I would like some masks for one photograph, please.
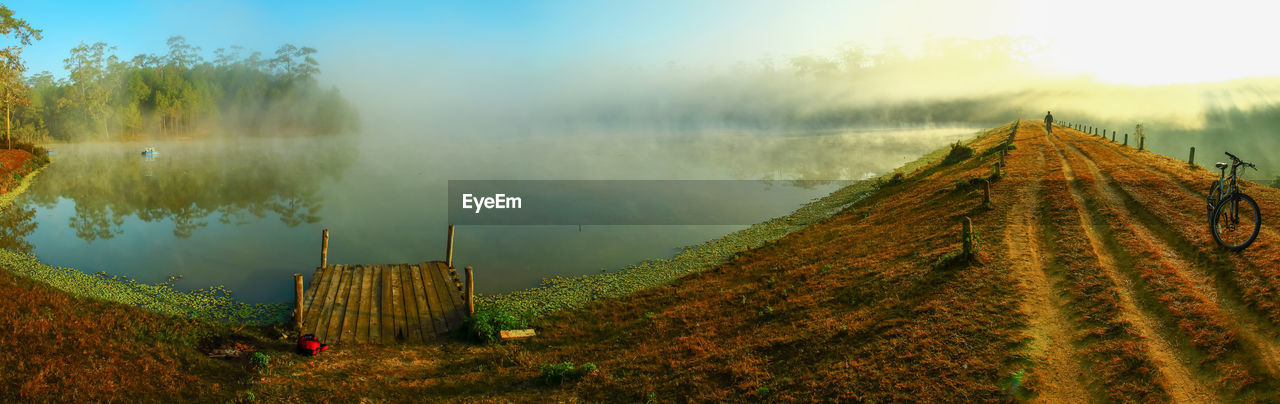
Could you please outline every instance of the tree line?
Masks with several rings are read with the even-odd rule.
[[[125,61],[112,54],[115,48],[101,42],[76,46],[64,61],[69,77],[57,79],[47,71],[26,78],[25,84],[29,89],[29,101],[15,110],[15,136],[26,141],[64,141],[178,137],[217,132],[254,135],[335,134],[354,131],[358,125],[357,113],[336,88],[321,89],[314,77],[321,70],[313,56],[315,49],[287,44],[279,47],[272,58],[264,58],[260,52],[248,53],[239,46],[215,50],[215,60],[205,61],[199,54],[200,48],[190,45],[181,35],[168,39],[168,54],[142,54]]]
[[[77,45],[63,62],[69,75],[60,79],[47,71],[29,76],[21,55],[23,48],[42,38],[42,31],[15,17],[13,11],[0,4],[0,35],[19,43],[0,49],[0,103],[4,107],[6,148],[10,139],[26,142],[171,138],[215,133],[237,135],[319,135],[351,132],[359,128],[357,113],[336,88],[322,89],[314,78],[320,71],[314,48],[284,44],[269,56],[237,46],[216,49],[213,60],[204,60],[199,47],[191,45],[181,36],[169,37],[167,54],[142,54],[126,60],[114,55],[116,48],[102,42]]]

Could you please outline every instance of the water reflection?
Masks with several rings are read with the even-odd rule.
[[[36,210],[19,203],[0,209],[0,248],[27,253],[31,253],[35,247],[27,241],[27,237],[31,235],[36,229],[38,224],[35,220]]]
[[[319,210],[323,204],[318,191],[322,183],[338,180],[353,158],[348,145],[337,139],[322,141],[279,139],[251,139],[247,140],[168,142],[154,143],[160,154],[142,157],[138,152],[143,146],[138,143],[57,145],[57,159],[32,186],[26,199],[46,209],[51,208],[61,199],[74,201],[74,213],[68,220],[77,238],[90,242],[109,239],[122,234],[126,218],[133,216],[145,222],[172,222],[174,238],[189,238],[213,219],[225,224],[246,223],[275,214],[284,225],[291,227],[320,221]]]

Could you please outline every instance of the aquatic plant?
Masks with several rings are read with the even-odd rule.
[[[225,288],[218,286],[186,292],[175,290],[170,283],[146,284],[129,278],[98,273],[90,274],[76,269],[50,266],[40,262],[34,255],[6,250],[0,250],[0,265],[15,274],[45,283],[79,297],[85,297],[126,304],[157,313],[177,315],[200,320],[219,322],[267,324],[287,320],[290,313],[289,304],[249,304],[235,300]]]

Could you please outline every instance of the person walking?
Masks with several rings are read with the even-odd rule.
[[[1053,117],[1051,111],[1047,111],[1047,114],[1044,119],[1045,128],[1050,136],[1052,133]]]

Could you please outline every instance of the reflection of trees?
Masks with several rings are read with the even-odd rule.
[[[107,208],[99,201],[93,201],[83,204],[77,203],[75,207],[76,214],[70,220],[70,227],[76,231],[77,237],[87,241],[92,241],[100,239],[109,239],[120,233],[119,226],[123,225],[123,217],[119,215],[110,215]]]
[[[61,197],[75,202],[75,215],[69,222],[79,238],[89,241],[110,238],[118,234],[125,218],[132,215],[146,222],[168,220],[174,223],[174,237],[187,238],[206,225],[213,214],[222,223],[244,223],[276,214],[285,225],[292,226],[320,221],[320,187],[324,182],[336,180],[354,158],[349,145],[333,145],[334,139],[302,139],[178,142],[155,145],[163,153],[152,161],[141,158],[132,147],[121,145],[68,145],[58,149],[58,158],[30,189],[32,201],[50,207]]]
[[[27,253],[32,253],[34,246],[24,239],[35,231],[38,225],[34,220],[36,210],[16,203],[0,210],[0,248]]]

